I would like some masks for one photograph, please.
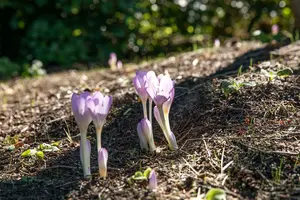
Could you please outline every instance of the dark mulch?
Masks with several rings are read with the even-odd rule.
[[[202,194],[212,187],[219,187],[225,190],[229,199],[300,199],[300,158],[298,162],[300,147],[300,80],[299,76],[300,42],[280,48],[277,44],[265,46],[254,42],[247,42],[212,50],[206,49],[180,55],[157,61],[127,66],[126,71],[114,72],[107,70],[97,70],[82,72],[73,71],[50,75],[39,78],[18,80],[0,83],[1,108],[0,119],[0,199],[156,199],[189,199],[197,196],[198,191]],[[143,68],[161,73],[168,72],[176,81],[176,96],[170,115],[172,129],[176,136],[180,150],[173,152],[167,149],[165,140],[157,124],[153,123],[156,145],[162,150],[153,155],[141,152],[135,126],[142,117],[142,110],[132,86],[131,81],[137,68]],[[89,133],[92,143],[92,156],[93,176],[92,180],[83,180],[79,156],[79,131],[70,110],[70,99],[72,92],[82,91],[87,89],[91,91],[98,90],[113,95],[113,107],[103,132],[103,145],[109,152],[109,177],[104,181],[97,176],[97,165],[94,128],[91,124]],[[155,195],[147,190],[147,182],[128,183],[128,179],[137,171],[148,167],[154,168],[158,175],[158,190]],[[61,141],[60,151],[45,153],[45,160],[35,160],[21,157],[21,153],[27,149],[36,147],[42,143],[50,143],[54,141]],[[246,87],[226,97],[219,86],[223,79],[239,81],[252,81],[256,83],[256,87]],[[260,68],[277,70],[285,65],[294,68],[294,74],[284,79],[279,79],[269,82],[260,72]],[[7,135],[18,136],[19,146],[13,151],[7,150]],[[232,161],[229,167],[221,173],[221,159],[223,153],[224,157],[223,166]],[[237,70],[243,64],[244,72],[237,77]],[[73,137],[74,142],[70,143],[67,138],[66,131]],[[262,63],[270,60],[270,52],[276,48],[271,61]],[[249,63],[253,63],[252,68],[248,67]]]

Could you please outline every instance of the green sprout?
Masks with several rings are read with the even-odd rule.
[[[279,166],[274,169],[276,170],[272,170],[272,176],[275,182],[278,183],[280,182],[282,173],[283,162],[283,158],[282,160],[281,158]]]
[[[255,82],[243,82],[233,81],[235,80],[231,81],[225,80],[221,82],[221,87],[222,91],[227,98],[230,94],[234,93],[239,92],[241,88],[246,86],[251,87],[257,86]]]
[[[225,191],[219,188],[211,188],[207,193],[205,197],[206,200],[226,200],[226,195]]]
[[[142,181],[140,182],[147,180],[148,180],[149,176],[150,173],[152,169],[148,167],[147,169],[142,172],[143,171],[136,171],[133,176],[132,176],[128,179],[128,183],[131,184],[133,184],[133,182],[137,182]]]
[[[59,142],[55,142],[51,144],[52,145],[46,143],[40,144],[37,148],[29,149],[23,152],[21,155],[24,158],[29,158],[27,157],[33,158],[44,159],[44,152],[52,152],[59,151],[58,146],[59,146]]]
[[[285,68],[276,72],[274,71],[269,71],[262,69],[261,72],[264,76],[268,77],[268,81],[270,82],[274,80],[276,78],[285,78],[292,74],[293,74],[293,70],[290,68]]]
[[[238,74],[236,75],[241,76],[243,67],[243,65],[241,65],[238,70]]]

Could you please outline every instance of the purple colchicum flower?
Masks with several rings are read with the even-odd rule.
[[[87,156],[85,157],[90,158],[91,152],[91,145],[89,140],[87,138],[86,140],[86,144],[83,143],[81,139],[80,144],[80,158],[82,165],[82,166],[87,165],[88,170],[88,174],[91,174],[90,167],[90,159],[84,160],[83,156],[85,152]]]
[[[152,190],[152,191],[157,189],[157,179],[156,174],[154,169],[150,172],[149,177],[149,189]]]
[[[87,130],[89,125],[92,120],[91,114],[90,113],[88,109],[88,99],[91,98],[89,92],[85,92],[79,95],[78,95],[74,93],[72,96],[71,102],[72,106],[72,110],[76,121],[79,127],[81,135],[81,142],[82,146],[80,147],[81,149],[81,157],[84,175],[86,177],[91,175],[89,167],[90,159],[90,153],[88,152],[87,141],[86,136],[87,138]]]
[[[83,92],[82,94],[78,95],[74,93],[71,100],[73,115],[74,113],[75,120],[77,123],[81,132],[86,132],[88,127],[92,120],[90,113],[88,109],[87,100],[88,99],[90,98],[90,93],[88,92]]]
[[[110,96],[105,96],[100,92],[95,92],[92,97],[87,100],[88,108],[90,112],[92,119],[96,129],[97,141],[97,150],[99,151],[101,148],[101,135],[104,124],[107,116],[112,104],[112,97]]]
[[[101,148],[98,152],[98,159],[99,173],[100,177],[106,177],[107,175],[107,167],[108,153],[106,149],[105,148]]]
[[[168,142],[169,147],[172,151],[178,149],[178,145],[177,144],[176,139],[170,128],[169,117],[169,113],[174,97],[175,94],[174,83],[169,76],[163,75],[159,75],[158,77],[150,76],[152,77],[148,79],[147,84],[147,92],[148,94],[155,103],[156,105],[154,109],[154,115],[160,126]]]
[[[137,70],[136,75],[133,79],[133,84],[137,93],[139,96],[141,100],[143,107],[144,118],[147,118],[147,104],[148,94],[146,88],[147,77],[147,73],[143,71],[138,71]]]
[[[119,60],[117,63],[117,69],[122,69],[123,65],[122,61]]]
[[[154,140],[153,135],[151,122],[146,118],[144,118],[138,123],[137,130],[140,141],[140,145],[142,149],[144,149],[148,150],[148,145],[151,152],[155,151],[156,147],[154,143]]]
[[[110,55],[110,57],[108,61],[108,63],[110,67],[112,70],[116,70],[117,66],[117,56],[113,51]]]
[[[214,47],[216,48],[220,47],[221,44],[219,39],[215,39],[214,42]]]
[[[271,29],[272,35],[274,35],[274,36],[278,34],[279,32],[279,26],[276,24],[275,24],[274,25],[273,24]]]

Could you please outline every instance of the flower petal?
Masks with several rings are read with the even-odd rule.
[[[98,153],[98,159],[99,173],[100,177],[106,177],[107,175],[107,167],[108,153],[106,149],[105,148],[101,148]]]
[[[174,83],[170,77],[165,75],[160,78],[158,93],[158,94],[163,95],[167,98],[171,97],[170,96],[170,93],[174,87]]]
[[[147,81],[145,87],[146,85],[146,90],[149,96],[153,99],[154,99],[158,91],[159,85],[159,81],[156,76],[154,72],[153,71],[149,71],[147,74]]]
[[[162,119],[161,119],[159,111],[157,106],[155,106],[154,109],[154,114],[155,118],[159,124],[162,130],[164,130]]]
[[[97,105],[101,104],[101,102],[102,102],[104,97],[102,93],[98,91],[94,93],[93,96],[94,104]]]
[[[141,122],[139,124],[138,122],[137,128],[138,136],[140,141],[140,145],[141,149],[142,149],[148,150],[148,144],[147,139],[143,131],[143,126]]]
[[[167,101],[168,101],[169,97],[164,95],[156,95],[154,99],[152,100],[154,101],[156,105],[161,105]]]
[[[152,190],[156,190],[157,188],[157,177],[154,169],[150,172],[149,177],[149,189]]]

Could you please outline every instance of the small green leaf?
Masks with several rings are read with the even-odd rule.
[[[140,171],[136,171],[138,172],[135,172],[134,176],[132,178],[135,180],[145,180],[148,178],[144,177],[144,174]]]
[[[52,147],[53,146],[59,147],[60,143],[60,141],[55,142],[51,143]]]
[[[241,65],[238,70],[238,75],[239,77],[242,73],[243,65]]]
[[[226,194],[224,190],[217,188],[214,188],[210,189],[207,193],[205,198],[207,199],[205,200],[226,200]]]
[[[29,149],[25,151],[20,155],[23,157],[28,157],[36,154],[37,150],[36,152],[36,149]]]
[[[284,69],[283,69],[277,72],[277,76],[281,77],[282,78],[288,77],[289,75],[293,74],[293,70],[290,68],[286,68]]]
[[[243,82],[243,85],[246,86],[251,87],[255,87],[256,86],[256,82],[251,81],[249,82]]]
[[[150,168],[148,168],[144,171],[143,176],[147,178],[148,178],[150,173],[152,169]]]
[[[277,75],[277,73],[272,71],[267,71],[263,69],[262,68],[261,72],[264,76],[268,77],[271,82]]]
[[[43,151],[38,151],[37,150],[36,155],[39,159],[44,159],[44,155]]]

